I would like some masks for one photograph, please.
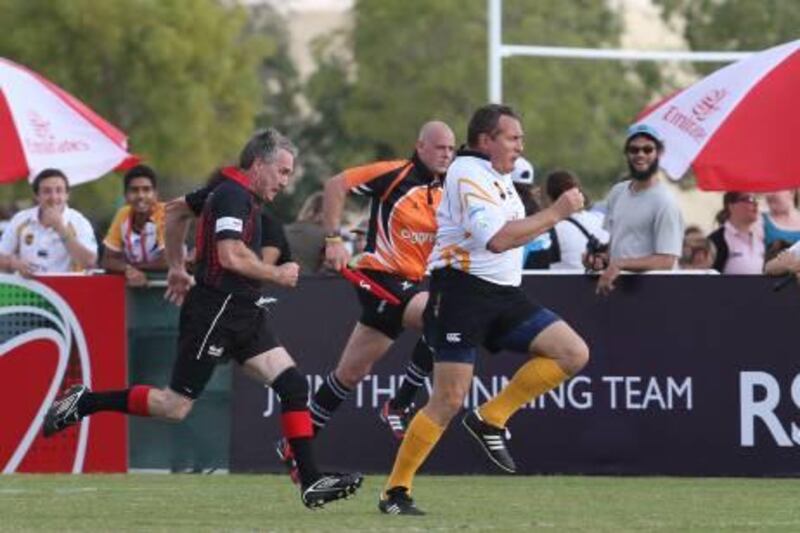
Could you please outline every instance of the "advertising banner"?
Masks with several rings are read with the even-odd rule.
[[[785,476],[800,474],[800,366],[795,333],[800,319],[800,291],[795,287],[776,293],[771,290],[773,281],[759,276],[625,276],[609,297],[595,296],[595,279],[586,276],[526,276],[522,285],[531,298],[556,311],[584,337],[591,348],[591,362],[583,372],[518,412],[509,422],[511,450],[521,473]],[[342,407],[316,441],[316,452],[325,469],[389,470],[398,444],[378,418],[378,411],[397,386],[417,335],[407,331]],[[360,310],[351,287],[337,279],[308,279],[292,292],[281,294],[274,315],[277,332],[314,387],[333,369]],[[235,471],[276,471],[281,468],[269,444],[279,436],[279,402],[272,392],[237,372],[234,382],[231,467]],[[496,471],[461,425],[456,417],[423,468],[428,473],[487,473]],[[474,382],[464,406],[471,409],[496,393],[527,358],[523,354],[483,354],[479,359]],[[424,404],[428,394],[420,394],[416,404]]]
[[[120,389],[126,387],[126,365],[124,279],[120,276],[85,276],[39,277],[29,280],[17,276],[0,275],[0,463],[3,473],[24,472],[125,472],[127,468],[127,425],[124,417],[107,414],[98,414],[47,439],[42,436],[41,428],[45,412],[55,398],[74,384],[83,384],[96,389]]]

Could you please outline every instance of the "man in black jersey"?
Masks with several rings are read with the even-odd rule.
[[[161,390],[141,384],[119,391],[91,392],[83,384],[73,387],[49,409],[44,422],[44,434],[48,436],[79,422],[82,418],[99,411],[112,411],[179,421],[186,417],[210,378],[217,363],[232,357],[253,377],[271,386],[281,398],[283,436],[291,443],[297,463],[303,504],[312,509],[353,494],[362,483],[361,474],[321,474],[317,468],[312,453],[312,426],[307,404],[309,387],[291,357],[277,339],[268,320],[260,288],[265,280],[285,286],[297,285],[298,264],[290,262],[275,267],[260,258],[263,232],[261,212],[264,201],[271,201],[288,183],[293,173],[296,149],[291,142],[273,128],[256,133],[242,150],[238,167],[225,167],[207,187],[170,203],[167,208],[166,251],[169,268],[167,298],[182,305],[179,327],[178,352],[169,386]],[[197,258],[194,282],[185,269],[183,242],[194,210],[200,211],[196,232]]]

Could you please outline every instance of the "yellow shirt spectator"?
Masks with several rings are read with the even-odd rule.
[[[164,220],[165,210],[163,202],[157,202],[152,211],[150,217],[139,232],[134,229],[132,209],[130,205],[126,205],[119,209],[115,216],[103,242],[106,248],[113,251],[122,253],[127,263],[135,265],[152,263],[161,257],[164,251]]]

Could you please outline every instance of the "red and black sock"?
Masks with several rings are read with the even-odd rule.
[[[281,423],[284,437],[288,440],[296,461],[301,484],[305,487],[317,480],[320,476],[313,455],[312,445],[313,431],[310,413],[307,406],[308,398],[308,384],[296,367],[291,367],[282,373],[272,384],[272,388],[280,397],[282,410]]]
[[[149,392],[152,387],[145,385],[135,385],[130,388],[121,390],[96,392],[88,392],[81,397],[78,406],[78,412],[81,417],[102,411],[113,411],[142,416],[150,416],[148,405],[148,398]]]

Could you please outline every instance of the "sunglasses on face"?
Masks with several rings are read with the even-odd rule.
[[[751,195],[746,195],[748,196],[741,196],[734,200],[732,203],[743,203],[756,204],[757,202],[756,198],[755,197]]]
[[[635,155],[641,152],[646,155],[650,155],[655,151],[655,147],[651,145],[640,146],[632,145],[627,147],[627,153],[631,155]]]

